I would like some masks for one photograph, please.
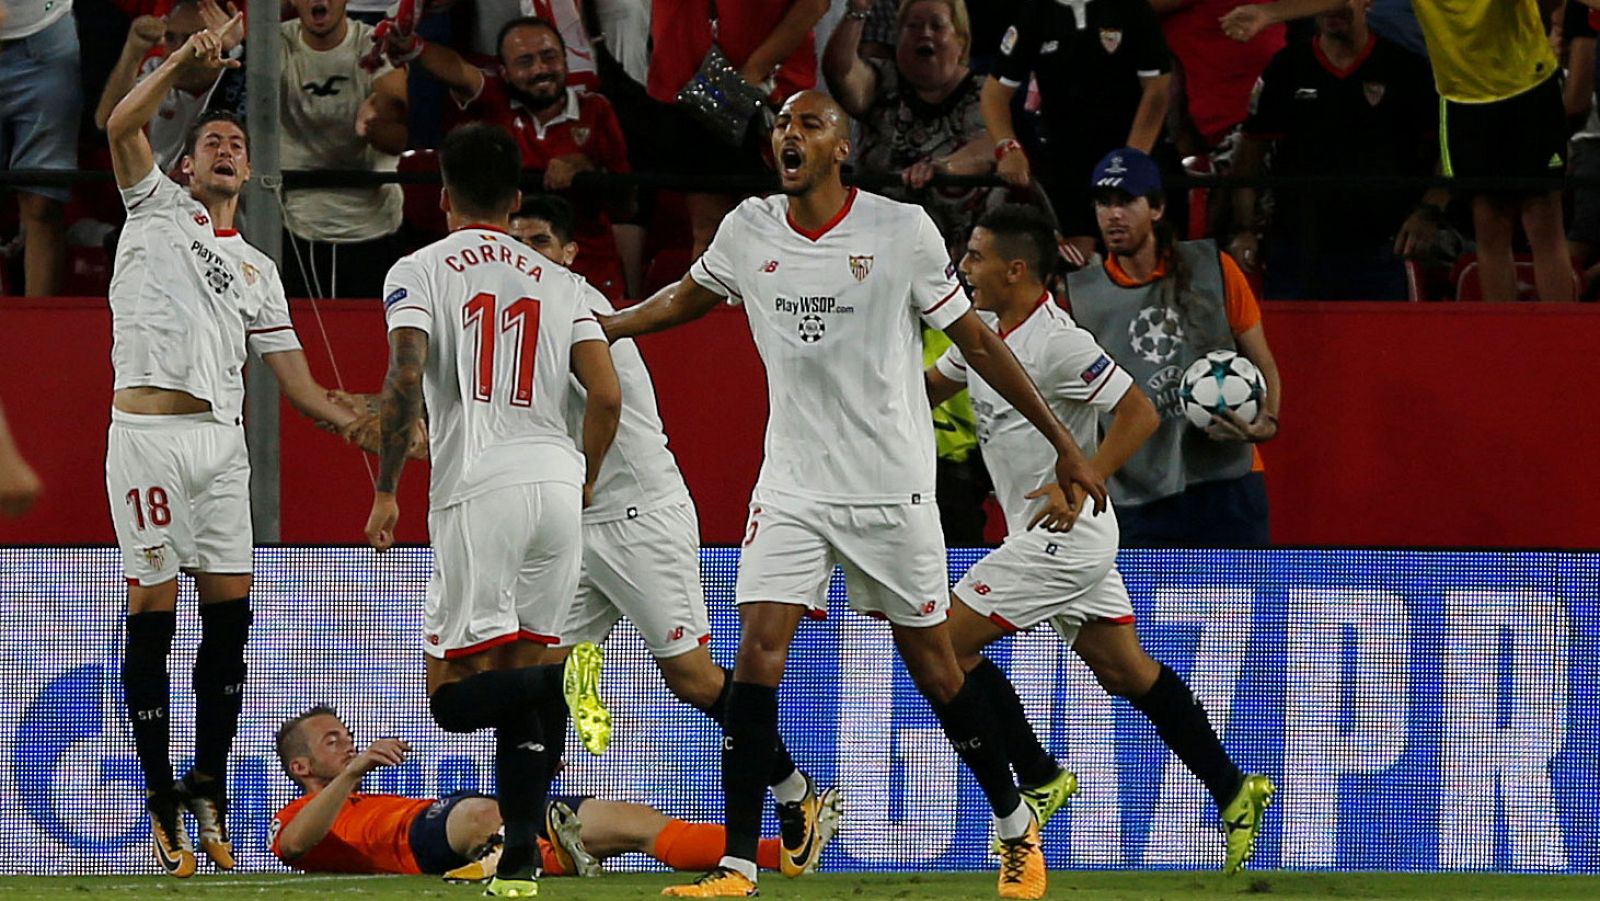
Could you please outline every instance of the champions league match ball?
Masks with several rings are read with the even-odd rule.
[[[1249,360],[1231,350],[1215,350],[1193,363],[1184,373],[1179,391],[1185,417],[1195,426],[1203,429],[1211,424],[1213,416],[1231,410],[1247,422],[1256,419],[1265,390],[1264,380],[1259,371]]]

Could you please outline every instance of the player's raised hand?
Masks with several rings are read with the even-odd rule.
[[[1058,454],[1056,472],[1058,484],[1079,486],[1088,497],[1094,500],[1093,510],[1095,514],[1103,513],[1106,508],[1108,493],[1105,479],[1080,452],[1067,455]]]
[[[1081,510],[1082,500],[1082,491],[1074,486],[1074,492],[1069,496],[1058,484],[1052,483],[1041,487],[1025,495],[1026,499],[1046,498],[1045,505],[1033,516],[1028,525],[1029,530],[1041,525],[1049,532],[1067,532],[1072,528]]]
[[[390,738],[376,740],[362,752],[351,758],[344,768],[346,772],[358,778],[380,767],[401,765],[410,751],[410,745],[402,740]]]
[[[389,492],[375,492],[373,503],[365,531],[369,543],[379,554],[395,544],[395,530],[399,516],[399,508],[395,495]]]

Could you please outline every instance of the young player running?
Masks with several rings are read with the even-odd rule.
[[[967,387],[979,420],[979,437],[1009,529],[1005,544],[975,564],[952,590],[950,636],[968,680],[983,686],[1026,802],[1042,825],[1077,789],[1077,780],[1043,749],[1007,676],[980,653],[984,647],[1007,634],[1048,622],[1078,653],[1108,692],[1128,699],[1155,724],[1159,736],[1205,784],[1221,811],[1227,838],[1226,872],[1236,872],[1250,856],[1274,787],[1266,776],[1243,774],[1229,758],[1201,706],[1177,673],[1148,656],[1139,643],[1130,598],[1115,564],[1120,532],[1114,510],[1080,517],[1066,534],[1039,527],[1071,504],[1053,475],[1054,451],[980,374],[971,372],[958,347],[950,349],[926,374],[929,401],[935,406]],[[1042,280],[1057,252],[1053,229],[1038,210],[1013,204],[988,213],[974,230],[960,267],[986,320],[993,323],[1061,420],[1066,422],[1102,477],[1109,479],[1156,429],[1160,418],[1150,400],[1092,338],[1051,301]],[[1112,414],[1103,442],[1096,440],[1100,413]]]

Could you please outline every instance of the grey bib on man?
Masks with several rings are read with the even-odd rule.
[[[1224,280],[1216,243],[1206,240],[1177,243],[1178,266],[1162,278],[1145,285],[1124,288],[1112,280],[1102,264],[1074,272],[1068,278],[1073,318],[1091,333],[1144,390],[1160,413],[1162,425],[1109,482],[1113,501],[1124,506],[1142,504],[1181,493],[1191,484],[1242,477],[1251,471],[1253,452],[1251,444],[1214,441],[1185,420],[1179,395],[1182,376],[1187,367],[1210,351],[1236,348],[1226,312]],[[1180,294],[1173,271],[1187,272],[1187,283]]]

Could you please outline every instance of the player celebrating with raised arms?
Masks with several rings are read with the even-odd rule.
[[[1021,796],[1042,825],[1077,790],[1077,780],[1043,749],[1008,678],[980,651],[1004,635],[1048,622],[1082,658],[1108,692],[1126,698],[1152,721],[1164,743],[1204,782],[1222,813],[1227,840],[1226,871],[1236,872],[1250,856],[1274,787],[1266,776],[1243,774],[1226,753],[1201,706],[1176,672],[1152,659],[1139,644],[1130,597],[1115,564],[1120,532],[1114,511],[1079,517],[1067,534],[1036,526],[1058,519],[1070,504],[1053,473],[1054,451],[983,376],[972,372],[958,347],[949,349],[926,374],[929,402],[936,406],[966,387],[971,392],[984,459],[988,462],[1009,532],[1004,544],[974,565],[953,589],[949,627],[956,654],[970,681],[983,686],[1012,766],[1022,783]],[[1057,253],[1054,232],[1046,217],[1028,206],[1009,205],[987,213],[972,233],[960,265],[979,310],[992,322],[1062,421],[1068,424],[1099,474],[1108,480],[1158,428],[1161,418],[1149,399],[1088,333],[1052,302],[1043,282]],[[1097,440],[1100,413],[1112,415],[1103,442]]]
[[[757,893],[755,856],[764,791],[778,735],[777,690],[797,625],[807,610],[823,608],[833,565],[843,564],[852,607],[889,622],[902,659],[991,803],[1002,841],[1000,891],[1005,897],[1038,897],[1045,888],[1045,868],[1035,820],[1021,801],[991,721],[986,695],[963,678],[945,624],[948,601],[946,554],[934,493],[934,438],[923,387],[919,320],[950,335],[969,363],[1038,428],[1055,452],[1058,483],[1079,485],[1103,507],[1105,486],[999,337],[977,318],[955,279],[941,235],[922,209],[843,186],[839,167],[850,155],[849,120],[834,101],[818,92],[801,92],[784,103],[771,136],[783,193],[745,201],[726,218],[709,248],[680,283],[603,322],[611,340],[663,330],[702,316],[728,298],[744,305],[767,375],[770,411],[762,471],[754,491],[736,589],[743,628],[727,708],[722,768],[729,839],[721,865],[690,885],[669,888],[666,894],[693,897],[753,896]]]
[[[109,293],[112,317],[114,388],[105,480],[128,587],[128,615],[122,680],[147,797],[155,854],[165,871],[180,878],[193,874],[197,862],[180,813],[185,805],[196,816],[201,846],[221,870],[234,867],[226,825],[226,770],[244,695],[253,541],[249,498],[250,468],[242,426],[243,372],[249,350],[260,354],[296,410],[344,433],[357,417],[332,403],[311,375],[293,327],[277,270],[271,259],[246,243],[233,228],[241,191],[250,176],[249,139],[236,119],[225,113],[207,114],[192,127],[180,166],[190,179],[187,191],[158,170],[144,128],[174,85],[196,69],[218,70],[240,64],[222,57],[222,34],[241,24],[238,14],[217,30],[200,30],[116,105],[107,123],[114,173],[127,209]],[[167,659],[176,628],[177,573],[191,572],[199,589],[202,635],[193,672],[196,706],[194,766],[181,782],[174,783],[169,748]]]
[[[444,208],[451,234],[394,264],[384,286],[391,356],[381,401],[380,469],[366,535],[377,551],[392,547],[399,511],[394,494],[425,395],[431,428],[430,538],[435,554],[424,614],[427,686],[433,720],[449,733],[495,729],[498,806],[505,822],[505,850],[488,895],[528,898],[537,894],[538,832],[554,767],[563,747],[569,704],[585,747],[598,755],[610,740],[610,719],[597,694],[601,650],[589,642],[575,647],[565,666],[537,665],[546,645],[554,644],[576,590],[581,558],[581,514],[618,427],[622,396],[605,337],[585,301],[586,282],[508,235],[509,216],[520,204],[520,156],[512,137],[497,126],[473,123],[450,132],[440,149]],[[588,392],[580,453],[567,431],[563,413],[571,372]]]
[[[601,468],[590,505],[583,513],[583,562],[576,599],[562,628],[556,656],[583,642],[601,643],[624,614],[634,624],[673,694],[723,725],[733,675],[716,664],[709,653],[709,621],[699,569],[699,527],[696,512],[661,423],[649,370],[634,341],[623,340],[611,348],[624,397],[618,434]],[[842,808],[837,789],[816,790],[808,776],[798,769],[780,738],[766,782],[775,797],[782,841],[779,869],[791,879],[816,866],[812,830],[808,825],[815,805],[836,820]],[[581,248],[574,240],[572,210],[560,197],[544,196],[530,199],[512,219],[513,232],[553,261],[569,267]],[[568,394],[567,423],[574,435],[581,431],[586,398],[580,384]],[[587,291],[590,308],[601,315],[616,311],[601,291]]]

